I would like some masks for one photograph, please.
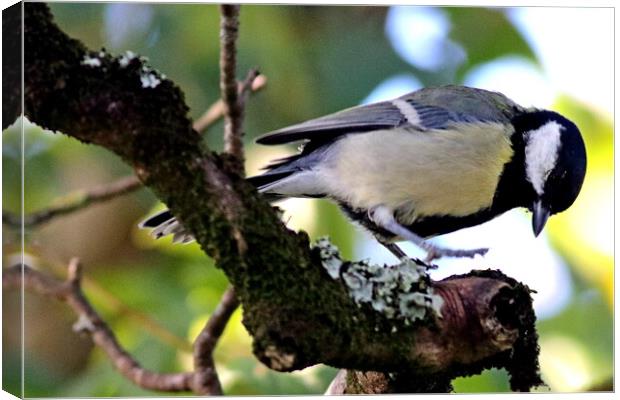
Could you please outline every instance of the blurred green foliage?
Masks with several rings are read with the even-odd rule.
[[[479,64],[513,53],[537,62],[530,47],[499,9],[445,8],[453,26],[449,37],[463,48],[468,56],[451,78],[443,72],[422,71],[399,58],[385,35],[386,7],[331,7],[251,5],[242,7],[239,46],[239,76],[255,65],[268,77],[268,86],[249,100],[245,122],[249,173],[255,173],[260,165],[285,150],[256,147],[251,141],[263,132],[360,103],[381,81],[396,74],[412,73],[425,85],[460,82],[466,72]],[[227,284],[226,278],[195,244],[174,247],[167,238],[156,242],[135,226],[146,214],[164,206],[145,188],[137,193],[94,207],[26,232],[28,255],[36,267],[62,277],[69,257],[80,256],[86,265],[85,292],[117,334],[121,343],[147,368],[157,371],[177,371],[191,368],[190,344],[216,305]],[[217,6],[196,4],[154,5],[119,3],[51,3],[51,8],[61,28],[93,49],[104,48],[117,55],[128,49],[150,58],[150,63],[183,88],[192,119],[196,118],[218,98],[219,16]],[[564,379],[572,379],[571,368],[586,377],[582,389],[610,377],[612,369],[612,255],[589,244],[579,222],[588,216],[588,193],[576,212],[552,225],[552,240],[569,262],[576,287],[570,304],[558,315],[537,324],[541,333],[543,374],[553,390],[562,390]],[[26,300],[26,396],[154,396],[121,378],[100,350],[66,330],[74,320],[68,311],[48,310],[49,303],[28,293]],[[92,187],[131,172],[117,157],[95,146],[86,146],[61,135],[52,135],[29,123],[25,129],[25,212],[46,208],[56,197],[75,189]],[[227,328],[215,356],[226,394],[312,394],[323,392],[337,371],[322,365],[289,374],[271,372],[251,355],[251,339],[242,326],[239,310]],[[558,101],[558,109],[577,121],[589,144],[589,181],[603,184],[592,188],[611,196],[612,162],[612,124],[606,117],[568,97]],[[357,233],[332,204],[322,201],[299,200],[284,214],[291,226],[307,230],[312,237],[330,235],[347,257],[352,257]],[[13,126],[3,133],[3,181],[6,188],[19,188],[20,148],[19,130]],[[505,371],[492,370],[475,377],[457,379],[454,384],[457,392],[493,392],[509,390]],[[4,334],[4,389],[19,391],[19,340]],[[3,265],[18,248],[18,235],[3,225]],[[16,294],[4,294],[4,323],[14,323]],[[4,210],[19,211],[19,190],[3,190]],[[212,127],[205,138],[213,150],[221,149],[221,123]],[[119,40],[106,25],[124,17],[127,31]],[[568,378],[544,367],[555,362],[567,362]],[[49,347],[63,345],[62,352],[50,354]],[[143,27],[133,17],[135,12],[147,21]],[[486,29],[476,29],[481,20]],[[81,340],[81,346],[66,345]]]
[[[529,46],[516,28],[512,26],[504,13],[497,9],[463,8],[446,8],[450,14],[453,28],[449,34],[452,38],[462,45],[467,55],[467,62],[460,69],[457,79],[462,79],[464,75],[472,66],[491,61],[499,56],[507,54],[519,55],[532,61],[536,62],[536,58]],[[484,23],[484,34],[480,34],[479,26]]]

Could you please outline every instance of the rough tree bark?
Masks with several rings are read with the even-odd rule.
[[[440,317],[433,317],[407,326],[366,305],[359,306],[352,298],[342,279],[332,279],[323,266],[320,251],[311,249],[307,234],[288,231],[274,211],[243,178],[235,157],[236,147],[221,155],[211,152],[192,128],[182,93],[173,83],[148,66],[144,59],[125,55],[116,57],[104,51],[91,51],[80,42],[69,37],[56,26],[46,4],[25,3],[25,91],[24,96],[25,116],[48,130],[58,131],[84,142],[105,147],[133,167],[138,178],[160,198],[194,235],[202,248],[228,276],[244,309],[243,323],[254,338],[253,351],[262,362],[275,370],[290,371],[321,363],[350,370],[341,391],[350,392],[448,391],[452,377],[473,374],[490,367],[504,367],[510,371],[513,390],[528,390],[539,383],[536,336],[533,313],[528,288],[495,271],[481,271],[429,284],[444,299]],[[6,87],[4,128],[17,117],[18,89]],[[3,21],[4,35],[19,32],[21,20],[11,19]],[[365,374],[357,371],[380,371]]]

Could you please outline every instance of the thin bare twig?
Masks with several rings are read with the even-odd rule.
[[[224,134],[224,152],[234,156],[239,162],[238,172],[242,172],[244,158],[242,137],[243,133],[242,125],[243,117],[243,108],[240,103],[236,75],[236,41],[238,37],[239,23],[239,5],[225,4],[220,6],[221,17],[220,28],[220,83],[221,95],[224,105],[224,115],[225,121]]]
[[[255,87],[260,88],[266,83],[266,79],[263,75],[259,80],[260,73],[256,67],[249,70],[244,81],[238,84],[239,96],[238,100],[239,106],[244,112],[245,108],[245,105],[250,94],[254,91],[256,91]]]
[[[224,101],[220,98],[209,107],[198,119],[194,121],[193,126],[194,130],[199,133],[203,132],[217,121],[224,116]],[[263,75],[257,75],[250,83],[247,79],[243,82],[238,82],[239,91],[239,95],[247,97],[247,94],[256,92],[264,88],[267,83],[267,78]]]
[[[102,286],[95,280],[85,275],[81,281],[82,288],[98,299],[108,309],[118,314],[128,316],[130,320],[146,331],[155,338],[163,343],[187,354],[191,354],[192,350],[192,344],[186,339],[176,335],[146,313],[133,308],[124,303],[114,294]],[[55,274],[62,275],[66,269],[65,265],[47,259],[45,263],[46,268],[49,268],[51,273]]]
[[[68,194],[61,199],[54,201],[59,204],[30,214],[24,217],[24,227],[32,227],[43,224],[59,216],[68,214],[84,208],[92,204],[99,203],[131,192],[141,187],[141,183],[134,175],[121,178],[114,182],[101,185],[85,191],[83,190]],[[21,227],[21,217],[3,210],[3,222],[13,227]]]
[[[16,265],[3,271],[2,280],[4,289],[23,287],[43,295],[54,297],[67,303],[78,316],[78,320],[74,326],[74,330],[88,333],[94,341],[106,354],[120,373],[135,384],[146,389],[171,392],[186,391],[195,391],[193,373],[189,372],[173,373],[156,373],[143,368],[118,342],[114,334],[107,324],[94,309],[83,294],[81,287],[81,267],[78,258],[73,258],[69,264],[67,281],[62,281],[48,276],[25,265]]]
[[[195,373],[196,387],[203,387],[209,391],[206,393],[217,394],[222,394],[222,388],[215,370],[213,356],[214,349],[226,326],[232,314],[238,306],[239,302],[235,293],[234,287],[229,286],[223,295],[218,305],[194,343],[194,363]]]
[[[2,276],[3,289],[19,288],[23,285],[25,289],[66,302],[78,316],[78,320],[74,325],[74,330],[89,333],[96,345],[102,348],[120,373],[135,384],[146,389],[170,392],[189,391],[202,395],[222,395],[223,391],[214,365],[213,352],[232,314],[239,304],[232,286],[227,289],[218,305],[194,343],[194,372],[160,373],[150,371],[142,367],[118,342],[114,333],[94,309],[82,292],[82,270],[78,258],[73,258],[68,265],[67,279],[62,281],[24,265],[22,274],[22,265],[15,265],[4,270]]]

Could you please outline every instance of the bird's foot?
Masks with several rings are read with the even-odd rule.
[[[378,226],[397,236],[407,240],[415,244],[423,249],[427,252],[427,256],[423,262],[430,263],[430,261],[444,257],[454,257],[458,258],[467,257],[473,258],[476,255],[484,255],[489,249],[483,248],[468,250],[456,250],[438,247],[426,241],[420,236],[397,222],[391,209],[383,205],[379,205],[369,210],[369,218]],[[384,245],[398,257],[405,254],[397,246],[387,243],[383,240],[379,239]]]
[[[489,248],[482,248],[467,250],[455,249],[451,249],[439,247],[430,244],[425,241],[423,247],[427,252],[427,256],[424,261],[425,263],[429,263],[433,260],[443,257],[465,258],[466,257],[473,258],[477,255],[484,256],[488,252]]]

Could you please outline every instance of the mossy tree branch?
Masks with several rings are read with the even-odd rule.
[[[236,158],[229,154],[217,155],[206,148],[192,128],[181,91],[170,81],[148,66],[143,59],[90,51],[80,42],[70,38],[54,24],[49,10],[43,3],[25,3],[25,113],[30,120],[48,129],[61,132],[82,141],[107,148],[133,167],[138,178],[162,200],[193,234],[202,248],[228,276],[244,309],[244,323],[254,339],[254,353],[265,364],[277,370],[289,371],[320,363],[353,370],[392,372],[440,377],[444,381],[460,374],[472,373],[506,360],[513,348],[523,337],[519,326],[501,320],[500,315],[514,313],[515,303],[505,302],[498,308],[497,298],[522,298],[526,290],[501,276],[469,277],[436,283],[434,287],[444,300],[441,319],[429,318],[423,323],[395,328],[393,321],[370,307],[357,305],[340,279],[331,279],[323,267],[319,253],[310,249],[308,235],[287,230],[274,211],[241,176]],[[531,302],[521,300],[517,305],[528,305],[531,313]]]

